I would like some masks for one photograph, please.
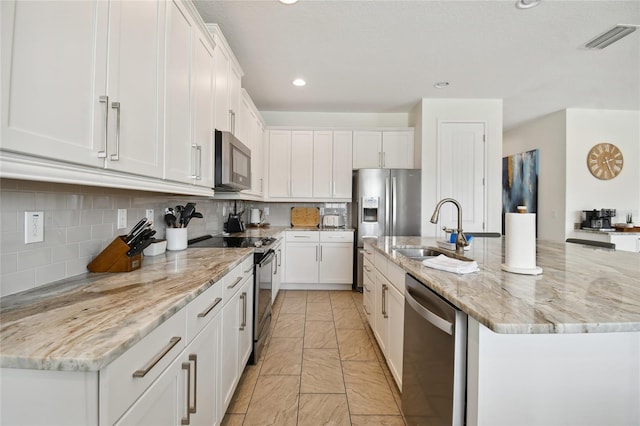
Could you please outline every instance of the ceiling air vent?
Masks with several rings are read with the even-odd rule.
[[[584,45],[588,49],[603,49],[612,44],[618,41],[636,30],[636,26],[628,25],[617,25],[600,35],[599,35]]]

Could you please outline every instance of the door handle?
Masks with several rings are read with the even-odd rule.
[[[198,375],[197,370],[197,355],[195,354],[190,354],[189,357],[189,361],[193,361],[194,368],[193,381],[193,407],[189,407],[189,412],[192,413],[196,413],[197,411],[197,379]]]
[[[190,418],[191,410],[190,406],[191,394],[191,362],[183,362],[181,366],[183,370],[186,370],[187,378],[187,383],[186,406],[186,417],[182,417],[181,421],[181,425],[190,425]]]
[[[119,161],[119,152],[120,130],[120,123],[121,119],[120,106],[120,102],[112,102],[112,109],[116,109],[116,124],[115,147],[115,153],[110,156],[111,161]]]
[[[243,301],[243,319],[240,326],[239,330],[245,330],[246,326],[247,306],[247,293],[243,291],[239,298]]]
[[[141,369],[135,371],[132,376],[135,378],[143,378],[167,353],[171,351],[176,344],[181,340],[181,337],[175,336],[177,337],[172,337],[167,345],[153,358]]]
[[[382,313],[384,318],[388,318],[388,314],[386,310],[386,306],[387,302],[386,292],[388,291],[388,286],[385,284],[383,284],[382,287]]]

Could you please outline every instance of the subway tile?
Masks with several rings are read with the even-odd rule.
[[[19,180],[17,182],[16,189],[20,191],[29,192],[52,192],[55,184],[49,182],[37,181]]]
[[[79,257],[89,256],[94,257],[98,254],[105,248],[106,248],[108,244],[106,244],[101,241],[95,241],[91,240],[89,241],[79,242]]]
[[[19,231],[18,220],[18,212],[14,211],[0,211],[0,229],[2,233],[15,232]]]
[[[46,265],[51,264],[52,256],[52,248],[42,248],[18,253],[18,270],[22,271],[35,268]]]
[[[94,240],[113,239],[113,224],[99,224],[91,226],[91,239]],[[126,230],[120,230],[119,234],[126,234]]]
[[[67,208],[74,210],[82,210],[89,209],[93,208],[93,196],[86,194],[71,194],[67,199]]]
[[[35,273],[35,286],[38,286],[53,282],[65,278],[66,268],[64,262],[43,266],[45,267],[36,268]]]
[[[0,252],[3,253],[23,251],[25,250],[24,237],[24,232],[20,232],[2,232],[0,240]]]
[[[72,277],[87,272],[86,266],[90,263],[93,257],[89,256],[84,256],[66,262],[66,271],[67,277]]]
[[[0,274],[4,275],[17,272],[17,253],[10,253],[8,254],[4,254],[0,256]]]
[[[93,210],[80,210],[80,226],[89,225],[95,225],[103,223],[103,218],[104,214],[102,210],[91,209]]]
[[[44,193],[40,192],[36,193],[35,204],[35,210],[61,210],[66,208],[67,200],[66,195],[57,193]]]
[[[71,227],[67,228],[67,242],[70,243],[87,241],[91,240],[91,226],[78,226],[76,227]]]
[[[94,209],[111,210],[114,208],[114,203],[111,197],[107,195],[98,195],[93,197],[93,206],[92,206]]]
[[[58,246],[53,252],[52,258],[52,262],[55,263],[72,260],[73,259],[77,259],[79,256],[79,243],[73,243],[71,244],[66,244]]]
[[[3,211],[14,211],[19,213],[24,211],[28,211],[35,210],[35,193],[5,191],[4,191],[2,193],[2,201],[0,204],[0,209]]]
[[[80,215],[79,211],[75,210],[57,210],[52,212],[51,211],[52,222],[52,226],[55,227],[64,228],[78,226],[80,222]]]
[[[33,269],[27,270],[5,275],[0,275],[0,296],[4,296],[33,288],[35,284],[35,270]]]

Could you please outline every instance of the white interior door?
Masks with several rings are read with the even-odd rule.
[[[438,199],[450,197],[459,201],[463,209],[462,226],[464,231],[484,231],[485,213],[485,192],[484,188],[485,174],[485,122],[438,122],[438,173],[439,183]],[[439,225],[457,229],[457,210],[451,203],[447,203],[441,210]]]

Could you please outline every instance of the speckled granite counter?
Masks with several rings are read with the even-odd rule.
[[[127,273],[112,273],[90,274],[6,297],[0,298],[0,366],[13,368],[89,371],[96,371],[109,363],[211,286],[210,280],[217,281],[253,253],[253,249],[220,249],[198,248],[145,258],[141,269]]]
[[[413,247],[436,246],[434,239],[415,237],[388,237],[379,241],[368,239],[376,249],[469,315],[497,333],[587,333],[640,331],[640,256],[634,253],[604,250],[580,245],[541,241],[537,242],[537,265],[543,267],[544,273],[538,276],[519,275],[505,272],[500,269],[504,259],[503,238],[475,238],[471,248],[465,255],[477,261],[482,271],[466,275],[458,275],[429,268],[394,251],[393,247]]]

